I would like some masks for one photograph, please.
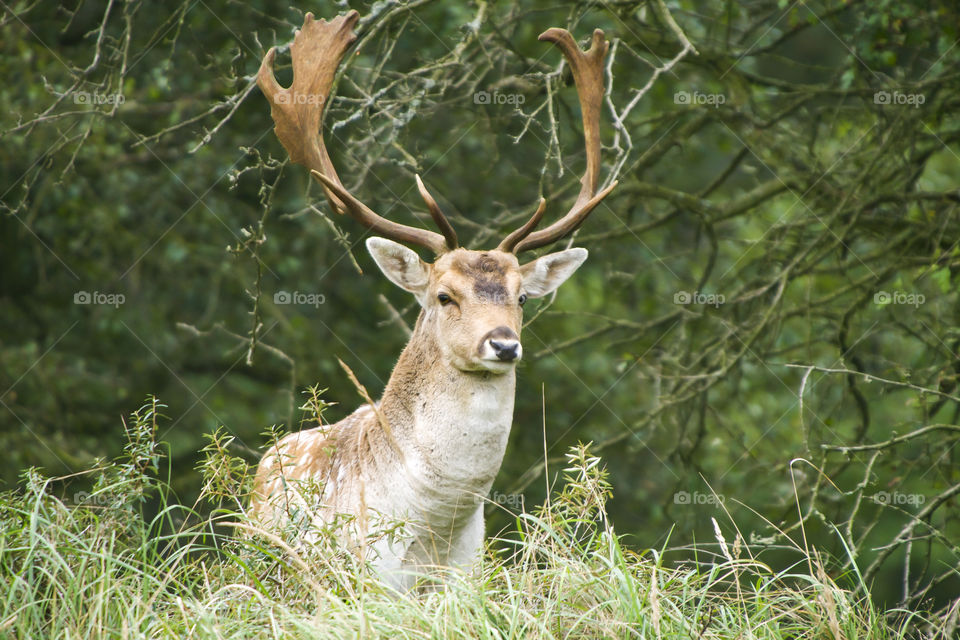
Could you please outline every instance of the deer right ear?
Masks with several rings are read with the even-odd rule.
[[[414,251],[396,242],[378,237],[371,237],[366,240],[368,250],[383,273],[392,282],[401,288],[419,297],[426,290],[429,283],[429,265],[422,261]]]
[[[542,256],[520,267],[524,289],[529,297],[534,298],[541,297],[553,292],[575,272],[587,258],[588,252],[582,248],[572,248]]]

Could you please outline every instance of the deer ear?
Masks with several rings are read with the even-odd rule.
[[[523,288],[528,297],[534,298],[543,296],[553,292],[575,272],[587,258],[589,252],[581,247],[570,249],[546,255],[524,265],[520,268],[523,284]]]
[[[366,240],[368,250],[383,273],[392,282],[401,288],[418,296],[426,290],[429,282],[429,265],[422,261],[414,251],[396,242],[378,237],[371,237]]]

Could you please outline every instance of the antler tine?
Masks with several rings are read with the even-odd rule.
[[[395,223],[376,214],[346,190],[330,158],[322,136],[321,122],[325,103],[329,96],[337,69],[347,49],[357,39],[353,29],[360,17],[356,10],[328,21],[315,19],[311,12],[306,14],[302,28],[296,31],[292,45],[293,81],[289,88],[283,88],[276,80],[273,71],[276,50],[272,47],[265,56],[258,73],[258,84],[270,103],[276,134],[293,161],[307,167],[320,183],[329,202],[337,214],[349,213],[354,219],[375,232],[397,241],[423,246],[438,254],[446,250],[445,236],[428,230]]]
[[[418,191],[425,202],[435,223],[440,230],[445,239],[447,249],[452,250],[456,249],[459,245],[456,233],[452,226],[437,204],[435,200],[427,190],[419,175],[415,175]]]
[[[540,35],[539,40],[553,43],[559,48],[570,66],[578,93],[581,108],[587,160],[586,170],[581,180],[581,189],[576,201],[566,215],[546,228],[532,233],[515,245],[513,252],[517,253],[541,247],[554,242],[572,232],[582,223],[597,204],[616,186],[616,181],[600,192],[596,193],[599,180],[601,147],[599,121],[604,90],[603,73],[603,61],[609,45],[600,29],[594,31],[590,49],[583,53],[567,29],[551,28]]]
[[[533,215],[523,226],[509,234],[500,244],[496,249],[504,252],[513,252],[518,243],[528,236],[542,219],[546,206],[546,200],[541,197],[538,207]]]
[[[436,255],[446,252],[447,247],[443,236],[427,230],[405,225],[380,217],[339,184],[330,177],[312,169],[310,174],[337,197],[345,203],[347,210],[355,220],[388,238],[404,243],[422,246],[430,250]]]

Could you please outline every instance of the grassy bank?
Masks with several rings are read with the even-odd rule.
[[[517,531],[509,538],[491,539],[480,570],[473,574],[448,576],[443,589],[423,589],[415,594],[394,594],[378,583],[354,555],[328,541],[315,548],[299,548],[289,537],[237,535],[250,524],[243,512],[244,463],[229,453],[229,438],[215,437],[205,452],[203,501],[191,507],[178,504],[156,472],[164,467],[161,451],[153,439],[159,405],[151,401],[128,421],[129,446],[123,459],[104,463],[68,481],[27,473],[19,490],[3,494],[0,503],[0,636],[14,638],[332,638],[388,636],[394,638],[779,638],[871,639],[911,637],[921,629],[938,637],[919,615],[877,611],[868,600],[833,582],[816,553],[801,554],[790,571],[775,572],[756,556],[731,524],[715,523],[717,540],[704,547],[697,563],[673,563],[663,550],[634,551],[625,547],[604,513],[609,490],[602,463],[585,446],[570,452],[563,482],[546,505],[517,517]],[[80,481],[92,488],[87,494],[65,490]]]

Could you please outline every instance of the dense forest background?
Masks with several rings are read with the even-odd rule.
[[[542,500],[570,445],[591,440],[611,472],[613,524],[636,550],[697,544],[708,554],[714,519],[735,525],[766,562],[787,568],[794,560],[788,540],[824,553],[837,578],[887,604],[956,611],[960,589],[960,342],[957,283],[960,273],[960,44],[960,9],[951,1],[839,1],[393,2],[66,2],[0,2],[0,100],[0,439],[3,489],[12,489],[28,466],[64,476],[118,453],[124,444],[122,417],[153,393],[167,405],[159,437],[169,445],[173,484],[186,503],[199,493],[198,452],[218,427],[233,435],[236,453],[255,462],[272,426],[297,429],[307,386],[323,387],[333,422],[363,402],[336,362],[340,357],[373,394],[380,391],[418,313],[411,298],[385,281],[363,248],[364,228],[333,214],[304,169],[287,161],[254,76],[267,47],[279,45],[278,78],[290,83],[288,45],[306,10],[325,18],[355,7],[362,14],[359,35],[324,119],[329,147],[348,187],[393,220],[430,226],[412,176],[420,172],[470,248],[490,247],[528,216],[542,194],[557,217],[575,196],[583,163],[579,108],[560,52],[536,39],[549,26],[566,26],[584,44],[597,26],[611,39],[603,121],[604,180],[621,182],[572,240],[592,255],[554,299],[528,303],[513,435],[492,496],[488,534],[513,526],[511,513]],[[65,496],[84,489],[64,481]]]

